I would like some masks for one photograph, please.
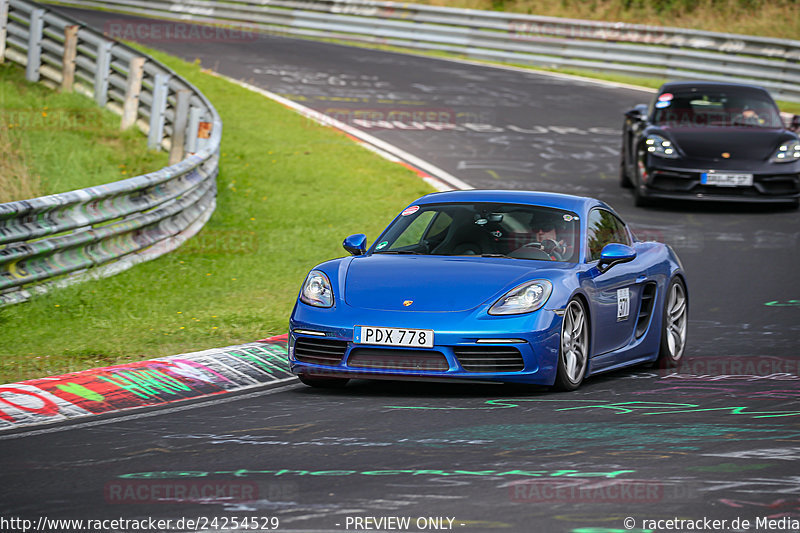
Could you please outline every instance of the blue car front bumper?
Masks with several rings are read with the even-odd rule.
[[[523,383],[550,385],[554,384],[562,317],[553,310],[542,309],[531,314],[499,317],[466,312],[460,313],[432,313],[371,311],[366,316],[364,311],[351,308],[327,309],[313,308],[299,302],[290,322],[289,357],[291,369],[295,374],[320,377],[458,380]],[[412,348],[354,343],[354,328],[357,324],[393,328],[429,329],[434,331],[434,346],[430,348]]]

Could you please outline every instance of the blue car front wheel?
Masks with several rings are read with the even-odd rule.
[[[561,332],[559,356],[555,386],[559,390],[569,391],[577,389],[582,382],[587,369],[589,353],[589,325],[588,316],[584,306],[580,299],[575,298],[569,302],[565,310]]]
[[[662,320],[661,343],[657,366],[661,368],[674,367],[678,365],[684,353],[687,334],[688,312],[688,300],[684,283],[678,276],[671,280],[667,290]]]

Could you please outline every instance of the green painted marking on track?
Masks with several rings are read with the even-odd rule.
[[[284,475],[317,476],[384,475],[401,475],[466,476],[493,477],[500,476],[539,477],[615,478],[622,475],[637,472],[633,470],[620,470],[608,472],[582,472],[577,470],[539,471],[513,470],[506,471],[498,470],[474,471],[455,470],[451,471],[443,470],[379,470],[367,471],[345,470],[316,471],[283,469],[279,470],[256,470],[240,469],[228,471],[164,471],[142,472],[123,474],[117,477],[125,479],[155,479],[198,478],[219,475],[231,475],[235,477],[248,477],[260,475],[280,476]]]
[[[74,382],[70,382],[66,385],[58,384],[57,388],[67,393],[75,395],[91,401],[99,402],[103,402],[105,399],[103,395]]]
[[[763,305],[774,307],[800,307],[800,300],[789,300],[785,302],[780,301],[776,300],[774,301],[767,302]]]
[[[705,408],[695,404],[681,403],[636,401],[626,402],[604,402],[596,400],[566,399],[545,399],[527,398],[523,399],[495,399],[486,401],[485,406],[477,407],[453,407],[409,406],[385,406],[386,408],[399,409],[440,410],[481,410],[502,409],[520,407],[522,403],[539,402],[585,402],[594,404],[559,408],[555,411],[565,411],[597,408],[615,411],[620,414],[662,415],[666,414],[717,411],[726,411],[731,415],[742,415],[754,418],[772,418],[794,416],[800,416],[800,411],[748,411],[749,407],[745,406],[734,406]]]
[[[178,391],[190,391],[191,388],[178,380],[158,371],[154,369],[146,369],[144,370],[135,370],[118,372],[112,376],[98,376],[98,379],[114,384],[120,388],[128,391],[135,395],[145,399],[149,399],[153,396],[157,396],[160,391],[172,395],[178,394]]]

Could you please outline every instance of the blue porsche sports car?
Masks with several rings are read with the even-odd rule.
[[[292,371],[307,385],[327,387],[344,385],[349,378],[437,380],[531,383],[573,391],[588,375],[646,362],[673,367],[684,354],[687,329],[688,295],[684,271],[673,249],[662,243],[637,241],[624,223],[607,204],[590,198],[536,192],[471,190],[428,194],[412,203],[397,216],[368,250],[364,234],[351,235],[343,243],[352,256],[327,261],[315,267],[306,277],[290,319],[289,356]]]

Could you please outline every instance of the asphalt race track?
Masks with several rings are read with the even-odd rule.
[[[623,111],[650,98],[647,92],[549,76],[264,35],[252,41],[145,43],[282,95],[341,119],[436,165],[476,187],[537,189],[595,196],[612,204],[639,235],[668,242],[678,251],[689,277],[690,325],[687,361],[677,372],[639,368],[594,378],[572,393],[506,386],[360,381],[338,391],[322,391],[296,385],[228,398],[74,425],[70,429],[0,436],[0,516],[30,519],[173,519],[207,517],[208,521],[181,530],[229,530],[247,516],[249,527],[287,531],[401,530],[526,531],[589,533],[620,531],[765,531],[770,519],[779,531],[800,531],[800,361],[797,350],[800,339],[800,212],[781,208],[680,204],[634,209],[631,192],[618,187],[619,135]],[[119,14],[63,10],[102,28],[105,21],[130,19]],[[654,522],[671,519],[713,522]]]

